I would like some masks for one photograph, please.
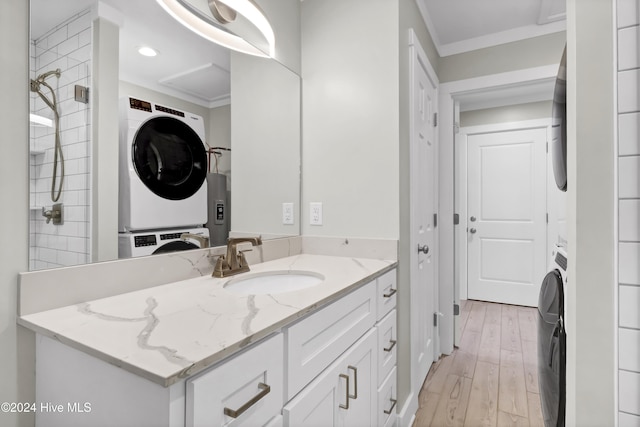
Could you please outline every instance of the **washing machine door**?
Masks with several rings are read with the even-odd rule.
[[[161,246],[152,253],[153,255],[158,254],[188,250],[197,249],[200,247],[190,242],[180,241],[173,241],[168,243]]]
[[[565,423],[566,381],[566,338],[564,326],[564,293],[562,278],[558,270],[553,270],[545,277],[540,290],[538,306],[538,370],[540,397],[545,427],[564,427]]]
[[[136,134],[132,144],[132,158],[134,167],[139,178],[152,192],[160,197],[171,200],[182,200],[190,197],[196,193],[201,187],[206,178],[207,170],[207,157],[203,142],[193,129],[180,120],[169,117],[157,117],[147,121],[141,126]]]

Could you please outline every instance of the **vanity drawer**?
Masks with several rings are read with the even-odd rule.
[[[396,365],[397,355],[397,339],[396,316],[396,310],[394,309],[389,313],[377,324],[378,340],[378,387]]]
[[[283,334],[277,334],[210,370],[186,381],[186,427],[234,425],[253,425],[260,426],[280,413],[283,403]]]
[[[288,401],[292,398],[363,335],[375,325],[376,301],[376,282],[372,281],[317,312],[305,318],[296,324],[284,329],[287,363],[286,392]]]
[[[382,318],[390,311],[395,308],[396,304],[397,282],[397,271],[394,269],[377,278],[377,292],[378,300],[377,305],[377,318],[378,320]]]
[[[385,379],[382,385],[378,389],[377,397],[378,395],[377,409],[378,407],[377,425],[383,427],[390,427],[395,425],[397,417],[397,371],[395,366],[390,373]]]

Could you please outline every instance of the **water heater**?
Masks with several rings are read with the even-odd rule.
[[[229,202],[230,198],[227,189],[227,176],[217,173],[210,173],[207,175],[208,201],[208,220],[206,225],[209,230],[210,238],[210,246],[222,246],[226,245],[229,234],[230,224],[230,209]]]

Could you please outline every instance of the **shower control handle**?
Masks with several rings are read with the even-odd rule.
[[[42,216],[46,218],[46,222],[47,224],[51,222],[55,225],[61,225],[64,223],[63,216],[63,203],[57,203],[52,206],[51,210],[47,210],[45,207],[42,207]]]

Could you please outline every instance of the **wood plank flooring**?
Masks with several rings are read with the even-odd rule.
[[[420,406],[413,427],[443,427],[447,426],[488,427],[519,426],[544,427],[540,404],[537,377],[536,309],[475,301],[461,301],[461,321],[462,333],[460,345],[451,355],[443,357],[432,365],[419,396]]]

